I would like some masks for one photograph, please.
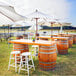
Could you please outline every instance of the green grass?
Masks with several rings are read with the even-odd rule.
[[[30,69],[30,76],[64,76],[69,75],[67,76],[72,75],[76,75],[76,45],[73,45],[73,48],[71,48],[67,51],[69,51],[68,55],[58,55],[57,58],[57,62],[56,69],[53,71],[43,71],[39,68],[38,59],[39,58],[34,59],[35,66],[36,70],[34,72],[33,68],[31,71]],[[23,76],[27,74],[27,72],[20,71],[22,72],[20,74],[16,73],[15,72],[14,68],[10,68],[9,72],[8,69],[8,65],[10,52],[12,51],[12,44],[10,44],[10,48],[8,48],[8,46],[7,41],[2,41],[4,42],[0,42],[0,76]]]

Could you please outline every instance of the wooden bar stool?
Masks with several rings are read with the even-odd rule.
[[[20,59],[21,59],[19,69],[19,74],[21,69],[22,70],[23,70],[28,72],[28,76],[29,76],[29,69],[34,68],[35,71],[35,69],[34,64],[31,53],[29,52],[25,52],[21,54]],[[33,62],[32,63],[32,65],[29,64],[29,61]],[[29,58],[29,56],[30,56],[30,57]],[[24,67],[26,68],[23,68]]]
[[[19,58],[21,57],[16,55],[20,54],[20,51],[12,51],[10,55],[9,63],[8,68],[9,71],[10,66],[15,67],[15,72],[17,72],[17,68],[18,66],[17,65],[18,61],[17,60],[21,59]],[[14,63],[11,63],[12,58],[14,61],[15,59]],[[15,56],[13,56],[14,54]]]

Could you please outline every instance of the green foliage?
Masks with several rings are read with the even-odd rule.
[[[32,37],[32,40],[35,40],[35,37]]]

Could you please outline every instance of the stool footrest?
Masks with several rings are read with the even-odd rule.
[[[20,69],[22,70],[29,71],[26,69]]]

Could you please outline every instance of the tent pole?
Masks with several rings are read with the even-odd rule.
[[[25,26],[24,28],[24,35],[25,33]]]
[[[61,27],[60,26],[60,31],[61,35],[63,30],[62,29],[62,25],[63,24],[59,23]]]
[[[9,34],[9,30],[10,32],[9,28],[9,24],[8,27],[8,36]]]
[[[5,26],[3,24],[4,30],[4,34],[5,32]]]

